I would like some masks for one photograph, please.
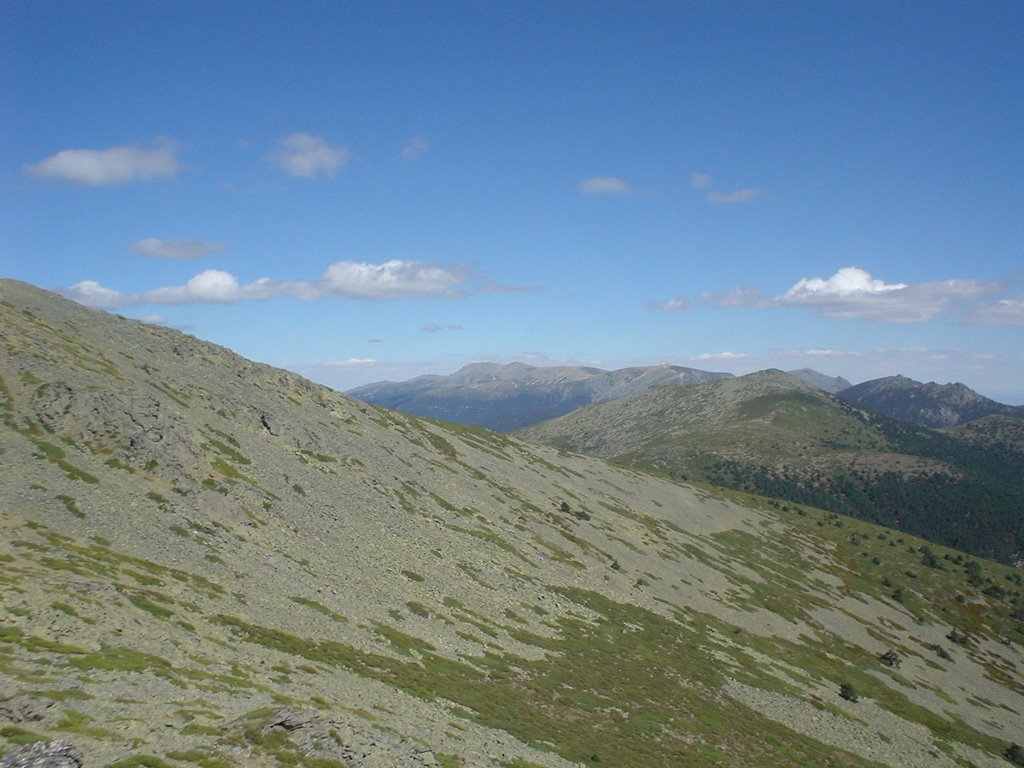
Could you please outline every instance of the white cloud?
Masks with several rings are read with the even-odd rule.
[[[974,280],[950,280],[909,285],[904,283],[888,284],[855,267],[846,267],[826,280],[820,278],[802,279],[772,302],[780,306],[810,307],[823,316],[852,318],[884,322],[905,323],[923,322],[942,314],[957,302],[976,298],[1000,289],[997,284]]]
[[[337,298],[376,300],[407,298],[457,298],[466,294],[458,288],[470,279],[469,271],[462,267],[447,269],[427,263],[394,260],[378,264],[344,261],[331,264],[321,277],[313,281],[280,282],[263,277],[242,286],[233,274],[213,269],[199,273],[183,285],[163,287],[136,293],[126,293],[107,288],[94,281],[83,281],[66,290],[65,295],[85,305],[104,309],[151,304],[235,303],[246,300],[260,300],[286,295],[302,300]]]
[[[137,319],[145,323],[153,325],[164,325],[168,322],[165,316],[158,314],[148,314],[138,317]]]
[[[976,324],[995,325],[1024,325],[1024,294],[1018,297],[1005,299],[980,306],[967,317],[969,321]]]
[[[889,284],[856,267],[845,267],[827,279],[818,277],[801,279],[782,295],[770,298],[758,289],[741,289],[725,294],[704,294],[719,307],[801,307],[810,309],[823,316],[895,323],[913,323],[927,321],[961,304],[1002,289],[998,284],[975,280],[949,280],[910,285],[903,283]]]
[[[140,255],[154,258],[191,260],[222,251],[225,247],[220,243],[193,239],[185,240],[163,240],[156,238],[146,238],[133,243],[130,247],[131,252]]]
[[[44,180],[63,181],[85,186],[105,186],[129,184],[138,181],[147,181],[176,174],[182,168],[176,157],[177,146],[172,140],[158,139],[153,150],[134,146],[117,146],[102,150],[88,149],[64,149],[34,165],[24,166],[28,174]]]
[[[597,177],[586,179],[580,182],[580,191],[586,195],[602,195],[607,194],[620,195],[629,194],[633,191],[631,185],[627,182],[621,179],[613,177]]]
[[[109,309],[133,305],[138,302],[133,302],[130,295],[111,289],[106,288],[96,281],[86,280],[72,286],[64,292],[67,297],[84,305],[101,309]]]
[[[337,262],[329,266],[321,278],[311,282],[284,284],[285,292],[302,299],[335,297],[340,298],[355,298],[372,300],[397,298],[432,297],[453,298],[462,294],[456,288],[470,278],[467,269],[460,267],[451,270],[428,263],[394,260],[390,260],[379,264],[345,261]]]
[[[707,188],[712,186],[713,182],[713,178],[709,175],[704,173],[695,172],[690,174],[690,186],[694,188]]]
[[[708,194],[706,198],[709,202],[729,204],[736,204],[750,202],[760,198],[763,194],[761,190],[754,188],[747,188],[727,193],[719,192],[712,192]]]
[[[686,311],[693,308],[693,304],[685,298],[677,297],[660,302],[656,302],[649,305],[651,308],[673,312]]]
[[[190,279],[185,285],[160,288],[142,294],[143,303],[173,304],[212,303],[228,304],[237,302],[243,298],[269,298],[270,292],[260,290],[263,281],[259,280],[243,288],[233,274],[220,270],[211,269],[204,271]]]
[[[855,267],[847,267],[841,269],[828,279],[823,279],[818,277],[801,279],[784,294],[783,299],[799,301],[805,298],[819,296],[833,296],[846,297],[855,295],[878,294],[906,289],[906,284],[887,284],[882,280],[872,278],[868,272]]]
[[[405,162],[413,162],[421,158],[429,150],[429,145],[427,141],[421,137],[417,136],[412,138],[403,148],[400,153],[399,158]]]
[[[430,323],[421,327],[421,331],[432,333],[444,330],[451,331],[459,331],[463,330],[463,326],[460,324],[448,324],[443,326],[435,323]]]
[[[314,179],[320,176],[334,176],[347,164],[350,154],[347,147],[331,147],[323,137],[301,132],[291,134],[280,141],[277,150],[271,155],[271,159],[288,174],[299,178]]]

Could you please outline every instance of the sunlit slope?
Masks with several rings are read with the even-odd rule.
[[[514,439],[382,411],[179,333],[87,310],[20,283],[0,282],[0,563],[0,748],[10,753],[32,739],[71,738],[92,765],[462,765],[517,766],[894,765],[1001,765],[1024,712],[1019,581],[1011,570],[805,508],[760,505],[749,498],[721,496]],[[900,666],[879,660],[892,650]]]

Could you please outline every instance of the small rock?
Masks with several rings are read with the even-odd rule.
[[[316,713],[312,712],[297,712],[285,709],[277,712],[273,720],[268,727],[281,727],[289,731],[294,731],[310,725],[316,718]]]

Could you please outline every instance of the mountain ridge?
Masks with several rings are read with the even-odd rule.
[[[733,377],[729,374],[665,364],[623,368],[610,371],[588,366],[533,366],[518,362],[505,364],[483,362],[470,364],[449,375],[428,374],[402,382],[377,382],[349,390],[348,394],[369,403],[423,416],[502,431],[512,431],[562,415],[585,405],[621,398],[654,386],[676,385],[680,386]],[[790,372],[814,388],[832,391],[848,387],[850,382],[840,377],[830,377],[809,369]]]
[[[842,390],[836,393],[842,399],[902,421],[930,428],[954,427],[986,416],[997,415],[1024,418],[1024,406],[1012,406],[1000,403],[983,396],[961,383],[939,384],[935,382],[924,383],[898,375],[869,380]]]

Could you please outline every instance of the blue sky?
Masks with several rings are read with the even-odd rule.
[[[471,361],[581,363],[607,368],[666,362],[711,370],[810,367],[857,381],[898,373],[924,380],[959,381],[1005,402],[1024,403],[1024,8],[1021,2],[489,3],[54,2],[10,0],[0,18],[0,274],[57,290],[92,306],[169,325],[343,390],[370,381],[452,371]]]

